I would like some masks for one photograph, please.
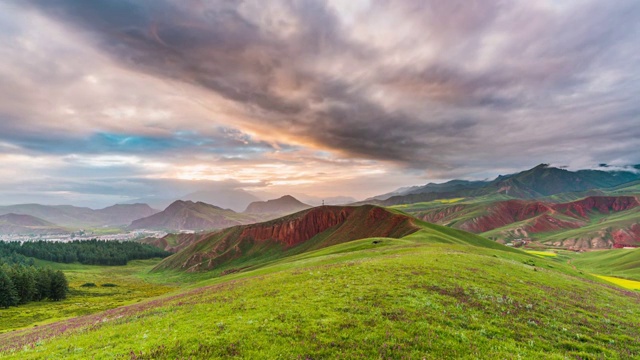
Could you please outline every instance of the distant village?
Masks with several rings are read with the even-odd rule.
[[[130,241],[150,237],[161,238],[168,234],[166,231],[161,231],[141,229],[141,230],[132,231],[114,234],[107,234],[101,235],[90,232],[80,231],[68,234],[18,234],[0,235],[0,241],[18,241],[22,242],[33,241],[37,241],[68,242],[76,240],[88,240],[95,239],[109,241]]]

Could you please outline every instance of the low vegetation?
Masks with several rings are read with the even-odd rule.
[[[46,299],[6,309],[0,309],[0,333],[28,327],[36,327],[59,320],[100,312],[121,306],[135,303],[173,291],[178,287],[174,284],[162,284],[159,279],[148,279],[146,274],[160,259],[130,261],[127,266],[98,266],[75,264],[63,264],[40,261],[36,261],[36,265],[45,268],[51,268],[55,271],[63,272],[68,280],[68,290],[66,299],[55,302]],[[95,287],[87,284],[95,284]]]
[[[192,290],[32,329],[0,335],[2,357],[9,359],[64,358],[68,359],[284,358],[316,359],[321,358],[532,358],[634,358],[640,356],[640,334],[637,330],[640,317],[640,295],[605,283],[566,264],[507,248],[471,235],[467,239],[455,230],[434,226],[400,239],[378,238],[357,240],[283,258],[251,271],[241,271],[201,282]],[[175,272],[164,270],[168,277]]]
[[[583,269],[588,272],[600,275],[617,277],[640,281],[640,249],[614,249],[608,250],[579,253],[567,252],[565,256],[572,264],[579,268]]]
[[[345,210],[326,207],[319,213],[310,213],[216,233],[189,246],[188,251],[163,260],[133,261],[126,266],[95,266],[49,263],[69,277],[69,298],[58,303],[34,303],[23,306],[30,311],[0,310],[5,333],[0,334],[0,356],[9,359],[131,359],[284,358],[301,359],[346,358],[441,359],[445,358],[558,359],[640,358],[640,293],[620,286],[628,283],[592,275],[620,276],[596,271],[595,259],[614,269],[616,274],[635,262],[635,253],[629,250],[595,255],[562,251],[529,253],[505,246],[476,235],[406,217],[400,211],[366,207]],[[188,261],[209,266],[183,266]],[[366,233],[371,238],[352,240]]]

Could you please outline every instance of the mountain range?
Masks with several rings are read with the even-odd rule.
[[[178,200],[169,205],[165,210],[147,217],[135,220],[128,227],[129,230],[144,229],[191,230],[218,229],[246,223],[250,222],[249,218],[230,209],[223,209],[219,207],[202,202],[198,202]]]
[[[115,226],[129,225],[133,221],[137,219],[149,216],[158,212],[158,210],[152,209],[148,204],[119,204],[96,210],[84,207],[79,207],[68,205],[60,205],[56,206],[35,204],[24,204],[20,205],[0,206],[0,215],[13,213],[11,214],[27,215],[41,219],[59,226],[77,228]]]
[[[434,202],[430,205],[423,203],[400,208],[425,221],[439,224],[479,234],[503,243],[514,241],[534,241],[554,247],[578,250],[597,249],[632,246],[640,246],[640,203],[636,196],[592,196],[565,203],[555,203],[547,201],[513,199],[505,200],[477,199],[458,199],[451,202]]]
[[[571,171],[542,164],[531,169],[513,174],[502,175],[491,181],[452,180],[441,184],[430,183],[422,186],[405,187],[390,193],[377,196],[353,205],[369,204],[397,207],[421,219],[478,233],[502,241],[519,238],[541,241],[541,233],[554,235],[545,238],[549,244],[584,249],[631,245],[640,242],[636,233],[640,225],[630,208],[614,216],[605,217],[588,215],[577,218],[557,212],[555,204],[567,204],[589,198],[635,196],[640,193],[640,166],[623,170],[587,170]],[[241,190],[211,190],[191,193],[184,198],[209,199],[217,202],[182,200],[174,201],[162,211],[155,210],[146,204],[120,204],[97,210],[67,205],[55,206],[32,204],[0,206],[0,214],[28,215],[48,223],[49,229],[59,229],[116,226],[130,229],[159,229],[171,231],[198,231],[219,229],[265,221],[307,209],[312,207],[289,195],[262,202],[256,196]],[[521,207],[538,209],[530,218],[508,217],[507,213]],[[11,227],[11,231],[32,231],[28,228]],[[164,246],[169,249],[178,245],[168,240]],[[233,208],[225,208],[218,203],[233,204]],[[559,235],[571,229],[567,237]]]
[[[514,198],[527,199],[541,198],[563,193],[582,192],[597,189],[607,189],[640,180],[640,165],[635,166],[627,171],[621,170],[608,171],[598,170],[585,170],[571,171],[550,166],[546,164],[540,164],[534,168],[514,174],[502,175],[491,181],[476,181],[454,180],[439,184],[432,183],[422,186],[417,186],[399,189],[394,192],[373,197],[362,202],[387,206],[461,197],[476,197],[499,194]]]
[[[638,250],[617,250],[602,252],[595,257],[569,252],[525,252],[461,230],[427,223],[394,209],[365,205],[317,207],[266,222],[237,226],[209,233],[175,235],[184,246],[165,260],[150,260],[130,266],[120,272],[112,267],[91,267],[90,278],[107,279],[112,289],[82,289],[83,276],[71,284],[84,297],[103,302],[121,291],[130,295],[132,287],[156,286],[153,300],[118,302],[110,307],[87,308],[77,296],[63,303],[80,302],[83,316],[0,333],[1,355],[13,359],[42,358],[42,354],[55,358],[68,358],[70,344],[83,344],[78,358],[104,357],[105,343],[112,347],[107,354],[140,359],[175,358],[185,354],[194,358],[261,358],[267,353],[271,359],[285,353],[297,358],[315,358],[358,357],[412,358],[417,352],[421,358],[435,349],[439,359],[452,354],[464,358],[508,358],[515,352],[528,359],[555,357],[597,358],[604,353],[634,359],[640,352],[637,340],[638,294],[605,281],[600,274],[623,274],[637,279]],[[613,202],[594,206],[615,209],[630,205]],[[69,272],[84,274],[82,265],[72,264]],[[544,340],[540,349],[532,346],[531,338]],[[577,207],[562,207],[563,211],[580,213]],[[172,341],[154,334],[175,334]],[[210,344],[205,340],[223,338],[223,342]],[[325,336],[317,336],[319,323]],[[472,342],[483,348],[469,347]]]
[[[221,229],[237,225],[248,224],[272,219],[312,207],[303,203],[291,196],[287,195],[280,198],[266,201],[259,201],[248,204],[244,212],[240,213],[230,209],[224,209],[220,207],[202,202],[198,202],[178,200],[174,202],[164,210],[151,216],[133,221],[127,229],[163,229],[171,231],[191,230],[195,231]]]
[[[7,234],[68,234],[69,230],[44,220],[28,215],[10,213],[8,214],[0,215],[0,234],[6,235]]]
[[[235,272],[242,268],[267,260],[271,260],[358,239],[375,237],[398,238],[408,235],[421,229],[414,222],[414,218],[397,212],[369,205],[357,207],[324,206],[306,210],[267,222],[238,226],[220,231],[202,235],[196,238],[189,234],[182,235],[177,243],[189,244],[176,254],[157,265],[156,270],[171,269],[191,272],[215,269],[218,271]]]
[[[236,212],[242,212],[250,204],[261,200],[260,198],[246,191],[238,189],[228,189],[226,190],[203,190],[191,193],[181,197],[180,200],[209,203],[224,209],[230,209]]]

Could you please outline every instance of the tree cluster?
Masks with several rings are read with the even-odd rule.
[[[39,301],[47,299],[54,301],[59,301],[65,299],[68,291],[68,283],[63,271],[55,271],[49,268],[40,268],[16,264],[10,265],[5,263],[0,266],[0,308],[5,308],[28,303],[32,301]]]
[[[128,261],[133,260],[146,259],[159,257],[163,258],[172,254],[150,245],[127,241],[106,241],[93,239],[95,240],[78,240],[66,242],[33,241],[23,243],[15,242],[0,242],[0,258],[10,257],[14,254],[60,263],[70,263],[77,262],[88,265],[126,265]]]

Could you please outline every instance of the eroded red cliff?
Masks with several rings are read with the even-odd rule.
[[[196,271],[216,268],[230,261],[246,256],[257,257],[261,251],[271,251],[276,254],[305,243],[321,234],[308,249],[316,249],[353,240],[374,237],[385,237],[398,238],[413,233],[419,229],[413,222],[413,218],[381,208],[368,205],[356,207],[322,206],[264,223],[238,226],[207,235],[179,253],[163,262],[159,268],[180,268],[189,271]]]
[[[619,196],[615,197],[611,196],[599,196],[595,197],[588,197],[584,199],[568,203],[555,205],[555,209],[560,212],[570,216],[588,217],[590,212],[596,211],[602,214],[608,214],[612,212],[626,211],[634,208],[640,205],[635,197],[629,196]]]

